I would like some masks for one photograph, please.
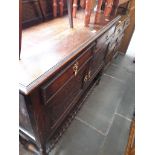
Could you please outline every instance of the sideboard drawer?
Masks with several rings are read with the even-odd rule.
[[[117,36],[122,33],[124,29],[123,30],[124,24],[124,22],[122,20],[116,28],[115,31],[115,36]]]
[[[130,22],[130,17],[129,17],[125,20],[124,25],[124,29],[125,29],[129,26]]]
[[[75,77],[77,76],[79,71],[85,63],[91,59],[92,55],[92,51],[93,49],[91,48],[87,50],[82,54],[73,62],[60,73],[60,74],[50,81],[49,81],[41,87],[41,91],[44,104],[48,104],[49,101],[57,92],[62,87],[71,80],[71,77]]]
[[[121,42],[124,35],[124,33],[123,33],[117,38],[116,42],[119,43]]]
[[[110,29],[99,38],[97,39],[96,50],[103,49],[105,45],[104,43],[108,41],[111,37],[115,30],[115,26],[112,26]]]
[[[86,62],[79,70],[79,71],[76,76],[72,75],[66,83],[49,99],[48,104],[44,107],[45,109],[45,113],[47,117],[48,121],[49,119],[50,130],[54,131],[54,129],[58,127],[72,108],[75,105],[79,98],[82,93],[83,89],[84,78],[88,70],[91,59],[90,59],[86,61]],[[56,80],[55,82],[57,82]]]

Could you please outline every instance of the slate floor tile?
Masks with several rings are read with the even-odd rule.
[[[119,55],[114,59],[113,59],[112,63],[113,65],[117,65],[117,67],[126,69],[127,71],[131,72],[135,72],[135,63],[134,65],[133,60],[134,58],[127,55],[125,56]]]
[[[96,155],[96,153],[99,153],[99,149],[105,138],[105,137],[89,127],[82,123],[78,120],[75,119],[67,130],[64,134],[61,139],[56,146],[50,153],[49,155]]]
[[[127,144],[128,138],[129,133],[130,125],[131,122],[125,119],[124,118],[117,115],[115,115],[113,122],[113,123],[107,136],[105,140],[104,146],[101,149],[100,153],[97,155],[124,155],[124,152]]]
[[[119,106],[118,105],[117,113],[118,113],[125,116],[126,117],[130,119],[132,119],[135,107],[135,78],[133,74],[133,77],[130,79],[128,79],[128,83],[126,85],[126,89],[123,96],[122,100]]]
[[[115,79],[105,75],[103,75],[99,85],[95,88],[93,92],[89,97],[81,109],[77,116],[78,117],[93,126],[97,129],[101,131],[105,134],[106,134],[110,124],[111,124],[112,118],[115,112],[115,110],[120,103],[122,99],[123,94],[125,89],[125,87],[123,83]]]
[[[122,67],[121,67],[114,65],[110,65],[106,71],[105,69],[105,74],[109,75],[118,79],[124,82],[125,83],[128,78],[132,76],[133,72]]]

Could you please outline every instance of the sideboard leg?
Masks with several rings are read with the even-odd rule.
[[[98,84],[100,83],[103,72],[103,68],[99,73],[97,77],[97,80],[96,85],[100,85]]]

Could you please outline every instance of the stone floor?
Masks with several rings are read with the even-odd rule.
[[[125,148],[127,143],[130,126],[131,120],[134,112],[135,94],[135,66],[133,62],[133,56],[134,58],[133,49],[133,38],[132,40],[127,53],[125,56],[120,55],[114,59],[112,63],[107,69],[104,73],[101,80],[99,85],[95,87],[94,91],[92,93],[88,98],[79,112],[76,117],[53,150],[51,151],[49,155],[124,155]],[[20,155],[31,155],[31,153],[25,150],[21,144],[20,146]]]

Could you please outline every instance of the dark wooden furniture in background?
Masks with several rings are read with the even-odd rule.
[[[22,27],[25,28],[32,27],[30,26],[36,25],[43,22],[44,21],[50,20],[57,17],[60,17],[68,13],[67,6],[67,0],[20,0],[22,4],[22,14],[23,12],[22,21]],[[77,6],[80,6],[80,0],[77,0]],[[72,2],[72,0],[71,0],[71,4]],[[78,10],[78,7],[77,8]]]
[[[76,29],[68,29],[68,17],[63,17],[52,21],[48,21],[30,28],[23,30],[22,39],[23,42],[22,47],[22,53],[19,67],[20,71],[20,76],[19,109],[20,137],[21,141],[31,143],[33,150],[34,148],[42,155],[46,155],[59,139],[83,103],[84,98],[96,81],[98,82],[105,68],[110,64],[112,60],[118,53],[118,49],[121,43],[124,33],[130,24],[129,16],[127,15],[120,16],[120,15],[106,17],[99,10],[95,13],[97,14],[91,13],[91,18],[96,20],[90,21],[86,28],[84,25],[85,13],[82,11],[77,13],[78,18],[74,18],[74,24]],[[89,8],[86,3],[86,10]]]

